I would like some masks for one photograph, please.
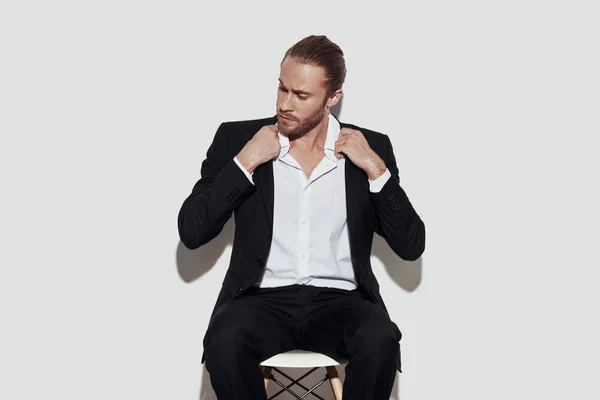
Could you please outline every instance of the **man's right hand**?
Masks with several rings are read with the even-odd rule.
[[[279,155],[280,151],[280,147],[278,135],[278,129],[276,125],[267,125],[262,127],[244,147],[237,156],[238,160],[247,171],[251,174],[260,165],[270,160]]]

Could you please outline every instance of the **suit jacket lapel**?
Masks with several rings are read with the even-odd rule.
[[[345,182],[346,200],[347,222],[352,262],[357,279],[360,285],[364,278],[364,274],[367,270],[361,266],[358,260],[365,259],[362,253],[363,247],[359,244],[364,243],[362,223],[363,219],[359,217],[364,210],[365,190],[368,190],[368,184],[365,172],[346,157],[345,160]],[[347,127],[347,124],[340,123],[341,128]]]
[[[273,163],[273,159],[257,167],[253,175],[253,180],[257,188],[258,193],[260,194],[261,202],[263,205],[264,216],[268,224],[271,233],[272,235],[273,224],[274,202],[274,186]],[[275,114],[269,122],[274,125],[277,121],[277,117]]]
[[[361,182],[364,178],[362,170],[353,163],[346,157],[345,160],[345,179],[346,201],[346,206],[348,226],[351,242],[353,238],[352,234],[355,227],[355,222],[359,209],[359,200],[362,194],[362,187]],[[338,120],[342,129],[347,125]]]
[[[264,216],[268,223],[270,229],[272,234],[274,205],[274,184],[273,165],[273,161],[269,161],[257,167],[253,175],[253,180],[260,196],[263,207]]]
[[[345,180],[346,202],[347,220],[351,251],[353,260],[357,256],[355,244],[356,246],[357,218],[359,213],[360,205],[359,200],[363,194],[361,191],[362,187],[361,183],[361,179],[365,179],[362,175],[362,170],[346,158],[345,161]]]

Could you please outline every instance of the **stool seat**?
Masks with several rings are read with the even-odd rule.
[[[345,362],[345,360],[336,360],[330,357],[320,353],[302,350],[292,350],[286,352],[277,354],[260,363],[260,366],[267,367],[292,368],[307,368],[322,367],[337,366]]]

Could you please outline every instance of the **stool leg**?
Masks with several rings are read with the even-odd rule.
[[[265,391],[267,391],[268,387],[269,380],[271,375],[271,368],[269,367],[261,367],[262,372],[264,381]]]
[[[335,366],[329,366],[328,368],[327,366],[327,371],[330,381],[331,386],[336,400],[342,400],[342,390],[343,386],[340,378],[339,377],[337,370]]]

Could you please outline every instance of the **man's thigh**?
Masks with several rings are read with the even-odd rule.
[[[218,347],[231,346],[245,347],[251,349],[252,355],[262,360],[280,352],[286,351],[297,347],[294,334],[295,320],[281,300],[286,299],[294,295],[284,288],[259,292],[251,291],[226,303],[217,310],[209,324],[204,341],[204,348],[212,346]]]
[[[324,288],[319,290],[312,303],[311,311],[307,316],[303,327],[301,345],[305,350],[316,351],[336,357],[349,358],[352,352],[351,343],[358,346],[370,344],[365,342],[371,342],[375,343],[380,340],[392,340],[399,342],[401,338],[401,333],[397,326],[382,308],[367,300],[357,291],[346,291],[339,289],[328,289]]]

